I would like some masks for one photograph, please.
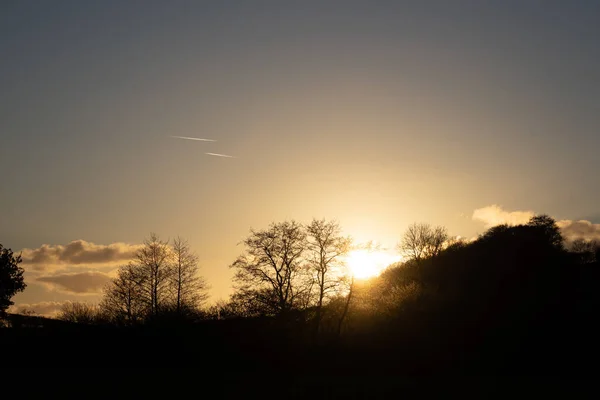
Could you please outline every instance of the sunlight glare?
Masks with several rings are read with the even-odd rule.
[[[358,279],[366,279],[374,277],[380,274],[385,268],[391,264],[401,260],[401,256],[382,251],[370,251],[361,249],[350,252],[347,258],[346,263],[354,277]]]

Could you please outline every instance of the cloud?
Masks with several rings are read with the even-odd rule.
[[[56,274],[51,276],[43,276],[36,279],[38,282],[42,282],[56,288],[61,291],[71,294],[97,294],[101,292],[106,283],[110,281],[111,275],[100,272],[91,271],[89,272]]]
[[[512,225],[526,224],[535,214],[533,211],[513,211],[511,212],[503,210],[499,205],[492,205],[474,210],[472,215],[472,219],[483,222],[487,228],[503,224]]]
[[[32,311],[36,314],[47,317],[54,317],[60,310],[64,302],[44,301],[45,302],[31,303],[23,303],[15,305],[10,308],[9,312],[19,314]]]
[[[532,211],[507,211],[496,205],[492,205],[474,210],[472,217],[475,220],[481,221],[488,228],[502,224],[513,225],[525,224],[536,214]],[[556,223],[560,230],[563,237],[566,241],[573,241],[578,239],[589,240],[600,240],[600,224],[595,224],[586,220],[580,220],[576,221],[570,220],[558,220]]]
[[[600,224],[593,224],[592,222],[585,220],[574,221],[570,220],[557,221],[557,224],[561,230],[561,233],[566,241],[573,241],[578,239],[589,240],[595,240],[600,241]]]
[[[125,262],[134,258],[137,251],[141,245],[133,245],[125,243],[114,243],[106,245],[100,245],[82,240],[75,240],[66,245],[51,245],[45,244],[38,248],[34,249],[22,249],[21,252],[24,265],[29,265],[36,270],[44,270],[50,265],[69,265],[92,264],[111,264]]]

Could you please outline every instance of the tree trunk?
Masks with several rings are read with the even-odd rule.
[[[341,334],[342,326],[345,318],[346,318],[348,312],[351,299],[353,293],[354,277],[353,275],[352,279],[349,292],[346,303],[345,304],[344,310],[338,324],[338,338]]]
[[[319,299],[316,312],[315,321],[314,339],[316,340],[319,334],[321,321],[322,317],[322,309],[324,294],[324,290],[323,285],[320,285],[320,288]]]
[[[177,292],[177,313],[179,314],[181,310],[181,290],[182,282],[181,271],[182,267],[180,263],[179,265],[178,272]]]

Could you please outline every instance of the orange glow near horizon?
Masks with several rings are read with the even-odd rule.
[[[379,275],[385,268],[391,264],[401,260],[401,256],[382,251],[376,250],[372,251],[361,249],[350,252],[346,260],[347,266],[354,277],[358,279],[368,279]]]

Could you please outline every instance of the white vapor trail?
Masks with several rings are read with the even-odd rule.
[[[169,137],[175,138],[182,139],[200,141],[211,142],[215,142],[217,141],[212,139],[198,138],[191,137],[175,136],[171,136]]]
[[[208,153],[208,152],[204,154],[214,156],[220,157],[231,158],[235,158],[234,156],[222,154],[216,153]]]

